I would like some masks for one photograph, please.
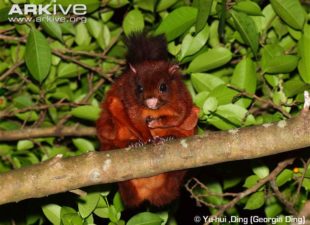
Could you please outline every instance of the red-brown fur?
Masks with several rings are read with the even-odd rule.
[[[181,75],[175,64],[172,64],[165,60],[157,60],[152,59],[131,65],[131,69],[129,69],[114,83],[108,92],[105,100],[102,104],[102,111],[97,123],[98,136],[101,144],[101,150],[107,150],[125,147],[136,142],[141,142],[144,144],[151,143],[160,137],[185,137],[193,135],[198,118],[198,109],[194,106],[190,95],[181,79]],[[161,206],[167,204],[176,199],[179,193],[179,189],[186,172],[184,171],[175,171],[161,174],[152,177],[142,178],[119,182],[119,189],[124,203],[129,207],[133,207],[138,206],[145,201],[147,201],[156,206]],[[155,109],[146,106],[145,99],[154,98],[159,99]],[[160,91],[160,87],[164,83],[168,89],[164,92]],[[139,87],[143,87],[143,91],[139,91]]]

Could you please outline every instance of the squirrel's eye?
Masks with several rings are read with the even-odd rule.
[[[144,89],[142,85],[138,84],[136,89],[138,93],[142,93]]]
[[[160,92],[166,92],[167,90],[167,85],[164,83],[162,83],[159,88]]]

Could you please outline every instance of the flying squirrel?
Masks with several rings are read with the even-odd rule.
[[[105,151],[140,144],[156,143],[160,140],[187,137],[194,134],[198,118],[199,109],[194,105],[190,94],[182,80],[180,71],[178,65],[169,61],[166,40],[163,35],[153,37],[147,36],[144,32],[132,33],[125,41],[128,51],[126,59],[128,67],[125,71],[112,85],[101,105],[102,110],[99,118],[96,124],[98,137],[101,145],[100,150]],[[167,172],[155,176],[124,181],[118,183],[120,193],[123,201],[127,207],[136,207],[147,201],[151,204],[157,206],[162,206],[168,204],[177,198],[179,194],[179,190],[186,172],[184,169],[180,171]]]

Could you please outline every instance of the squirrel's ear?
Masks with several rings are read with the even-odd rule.
[[[168,73],[172,75],[179,70],[179,66],[175,64],[174,64],[170,66],[168,70],[170,72]]]
[[[130,69],[135,75],[137,73],[136,69],[132,66],[134,65],[129,64]]]

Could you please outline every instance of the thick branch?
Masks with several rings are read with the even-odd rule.
[[[169,171],[197,167],[235,160],[255,158],[307,147],[310,147],[310,114],[308,110],[304,110],[298,117],[284,121],[280,121],[276,123],[246,128],[232,130],[227,132],[209,132],[203,135],[191,137],[186,139],[173,141],[169,143],[154,145],[149,145],[139,148],[130,148],[105,152],[93,152],[83,155],[64,159],[60,156],[45,162],[16,170],[6,173],[0,175],[0,180],[5,182],[0,182],[0,204],[18,201],[28,198],[37,198],[86,186],[103,183],[110,183],[140,177],[145,177]]]
[[[54,137],[75,136],[95,136],[96,132],[95,128],[91,127],[75,126],[66,127],[62,127],[54,126],[55,127],[43,128],[28,128],[19,130],[9,131],[1,131],[0,129],[0,141],[8,141],[19,140],[36,138],[41,137]]]

